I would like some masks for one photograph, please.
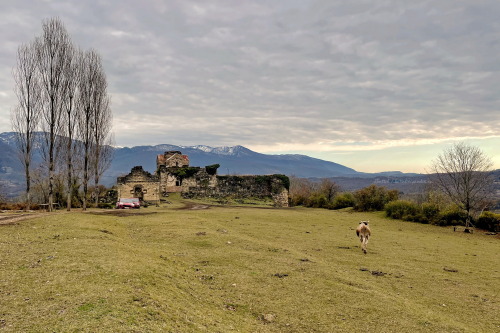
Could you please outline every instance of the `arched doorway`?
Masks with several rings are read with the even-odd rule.
[[[144,195],[143,190],[143,186],[141,185],[135,185],[134,188],[133,192],[133,196],[136,198],[138,198],[142,201],[143,201]]]

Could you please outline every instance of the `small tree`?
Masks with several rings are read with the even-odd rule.
[[[312,194],[316,189],[317,185],[308,179],[295,177],[296,176],[291,176],[290,181],[289,196],[291,200],[291,204],[294,206],[305,205]]]
[[[319,192],[325,196],[328,203],[332,203],[336,195],[340,192],[341,188],[340,185],[339,185],[330,179],[326,178],[325,178],[321,180],[319,187]]]
[[[431,166],[431,172],[433,173],[430,178],[433,185],[443,192],[461,209],[467,214],[465,232],[470,232],[469,228],[471,222],[472,212],[479,210],[481,205],[489,195],[489,189],[493,182],[491,175],[491,168],[493,164],[488,156],[486,156],[479,148],[462,143],[455,143],[451,148],[447,149],[434,160]]]

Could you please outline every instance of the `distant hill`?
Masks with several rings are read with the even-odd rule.
[[[217,174],[240,174],[283,174],[306,178],[329,178],[333,177],[352,178],[370,178],[378,176],[411,176],[415,174],[404,174],[398,171],[376,174],[369,174],[358,172],[351,168],[332,162],[297,154],[270,155],[258,153],[239,145],[231,147],[210,147],[205,145],[189,146],[180,146],[165,144],[150,146],[122,147],[114,147],[114,158],[111,166],[103,176],[102,183],[108,186],[115,184],[117,176],[128,174],[133,166],[142,165],[146,171],[154,172],[156,168],[156,156],[170,150],[178,150],[188,155],[192,166],[204,166],[219,163],[220,167]],[[14,139],[14,132],[0,133],[0,185],[11,195],[19,193],[24,189],[24,180],[23,169],[17,157],[17,152]],[[40,152],[36,152],[34,160],[40,162]]]
[[[270,155],[254,152],[242,146],[226,147],[192,146],[157,145],[155,146],[140,146],[129,148],[116,148],[114,160],[112,165],[113,173],[128,173],[133,166],[141,165],[147,170],[153,172],[156,168],[156,155],[169,150],[178,150],[188,155],[192,166],[204,166],[217,163],[221,165],[218,171],[219,174],[278,174],[295,175],[299,177],[321,177],[359,175],[357,171],[339,164],[309,157],[304,155]]]

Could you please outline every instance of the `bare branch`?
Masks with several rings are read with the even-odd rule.
[[[452,202],[453,202],[467,213],[466,230],[469,226],[471,217],[471,212],[480,210],[489,195],[489,188],[493,183],[490,172],[493,164],[490,158],[483,153],[479,148],[462,143],[457,143],[437,157],[431,167],[432,174],[431,179],[434,185],[448,196]]]

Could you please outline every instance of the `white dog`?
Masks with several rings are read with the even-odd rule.
[[[360,238],[362,251],[366,254],[367,252],[367,246],[369,238],[371,234],[371,231],[368,225],[370,221],[361,221],[359,225],[356,230],[356,235]]]

